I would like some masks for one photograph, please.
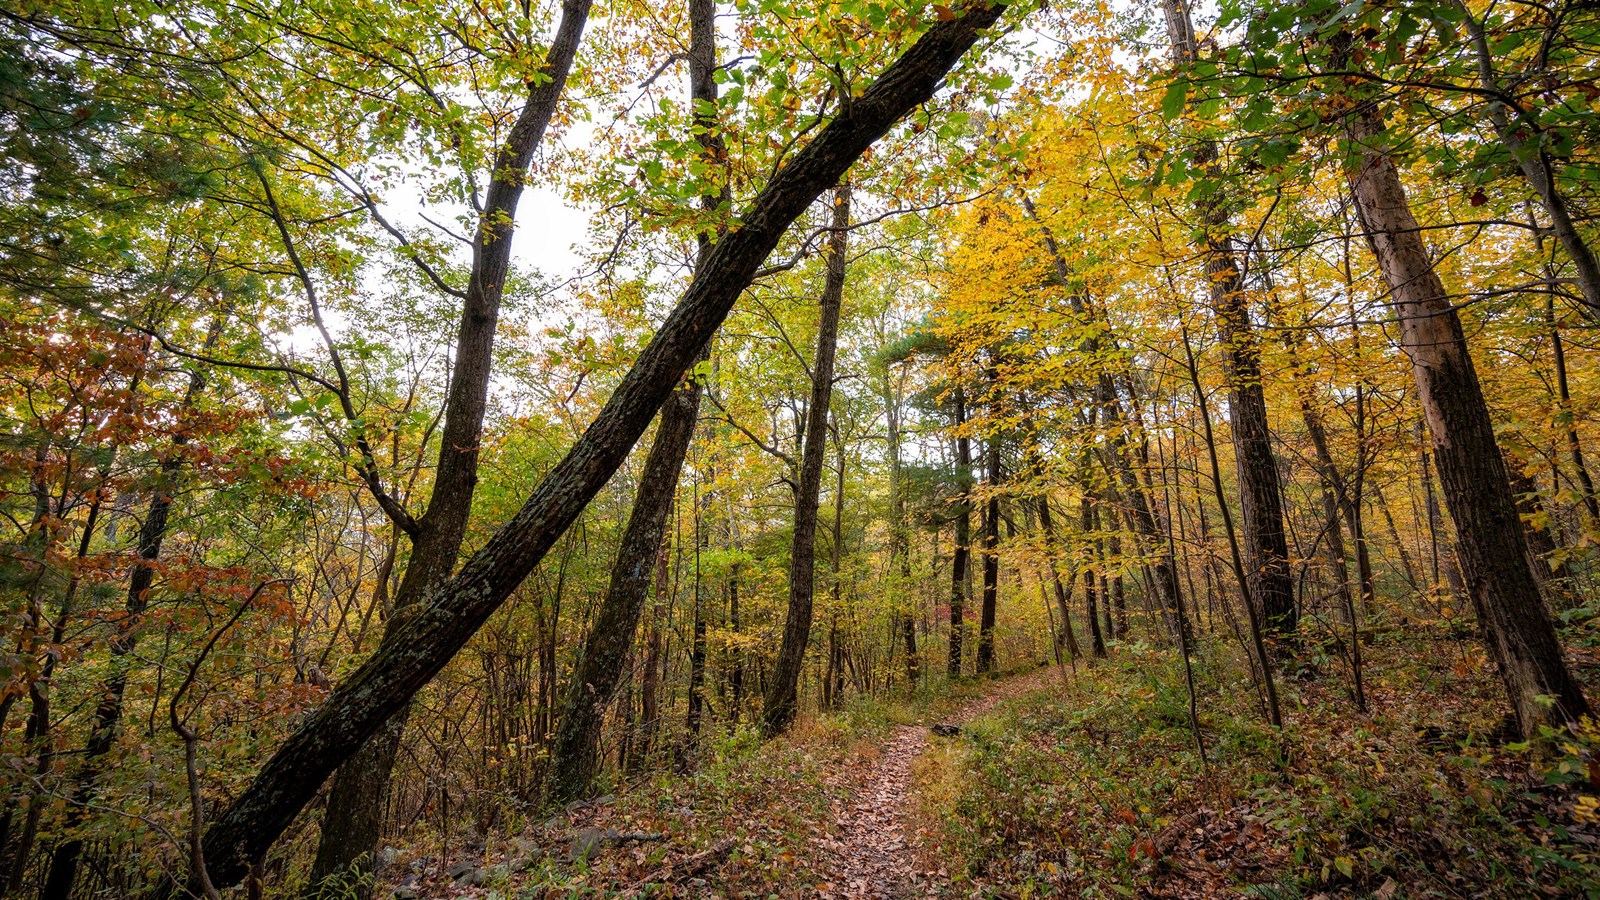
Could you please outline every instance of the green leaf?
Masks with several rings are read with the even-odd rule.
[[[1168,87],[1161,103],[1161,110],[1165,119],[1170,120],[1178,118],[1183,112],[1187,98],[1188,90],[1188,82],[1182,78],[1173,81]]]

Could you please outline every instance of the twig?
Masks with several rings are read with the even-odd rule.
[[[269,585],[288,582],[284,577],[263,582],[255,587],[250,595],[234,612],[223,626],[212,634],[201,651],[188,667],[185,677],[169,702],[169,719],[172,730],[182,739],[185,749],[185,766],[191,807],[190,852],[194,878],[204,896],[210,900],[221,900],[221,895],[211,880],[205,864],[203,848],[204,820],[204,807],[197,767],[197,732],[186,724],[186,717],[178,714],[179,704],[194,682],[199,669],[222,636],[237,622]]]

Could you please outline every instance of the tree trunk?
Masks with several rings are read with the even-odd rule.
[[[1560,420],[1577,479],[1583,507],[1587,513],[1589,530],[1600,534],[1600,497],[1596,493],[1595,483],[1589,470],[1576,425],[1576,418],[1573,411],[1566,359],[1565,347],[1555,315],[1553,299],[1546,299],[1545,318],[1550,335],[1555,371]]]
[[[1391,292],[1404,350],[1412,361],[1419,401],[1427,421],[1445,498],[1456,526],[1459,555],[1467,588],[1524,736],[1532,736],[1541,723],[1573,721],[1588,712],[1587,700],[1569,671],[1527,559],[1526,544],[1493,427],[1457,313],[1433,267],[1386,143],[1381,112],[1369,101],[1345,117],[1345,126],[1356,155],[1348,178],[1370,245]],[[1540,704],[1541,696],[1555,699],[1550,707]]]
[[[1249,318],[1247,297],[1235,256],[1228,211],[1217,199],[1202,200],[1196,209],[1205,227],[1201,249],[1229,381],[1229,407],[1242,512],[1245,552],[1252,593],[1258,603],[1266,632],[1278,641],[1291,642],[1298,622],[1284,527],[1282,491],[1267,418],[1257,340]],[[1190,66],[1197,59],[1194,32],[1185,0],[1165,0],[1164,8],[1173,56],[1180,67]],[[1194,152],[1196,163],[1212,177],[1220,177],[1216,145],[1204,141]]]
[[[1107,611],[1116,613],[1112,637],[1125,638],[1129,629],[1127,613],[1124,578],[1119,567],[1110,577],[1110,588],[1111,606]],[[1107,540],[1108,558],[1116,565],[1120,565],[1122,548],[1120,535],[1113,530]]]
[[[887,444],[890,468],[891,517],[890,530],[890,564],[897,577],[896,599],[904,606],[900,618],[908,690],[914,691],[919,681],[921,662],[917,646],[916,627],[917,622],[916,601],[907,594],[912,594],[909,526],[906,515],[906,486],[902,463],[900,399],[886,370],[883,381],[884,398],[888,433]]]
[[[657,430],[611,572],[609,589],[600,605],[570,682],[552,747],[548,793],[551,799],[563,803],[584,796],[598,769],[597,748],[604,711],[615,690],[630,653],[638,621],[651,588],[652,568],[662,549],[666,523],[676,492],[680,470],[697,423],[700,388],[698,381],[690,378],[677,389],[662,409]],[[645,689],[646,722],[655,719],[654,681],[648,674]]]
[[[584,796],[598,770],[597,748],[604,714],[630,656],[638,621],[651,587],[652,566],[663,544],[668,513],[673,505],[681,470],[698,421],[701,382],[690,376],[661,408],[657,430],[611,572],[609,586],[594,619],[591,631],[579,655],[560,716],[552,748],[548,794],[554,802],[567,802]],[[722,147],[714,115],[705,112],[700,101],[716,104],[715,0],[689,0],[688,11],[690,26],[690,93],[696,102],[696,136],[713,165]],[[696,267],[703,265],[712,243],[712,234],[700,233]],[[702,208],[714,212],[726,196],[726,188],[701,200]],[[736,582],[732,601],[733,619],[737,622]]]
[[[1000,438],[992,434],[987,441],[986,463],[989,493],[984,514],[984,538],[982,558],[983,588],[979,634],[976,655],[976,672],[980,675],[991,674],[995,666],[994,643],[994,630],[996,622],[999,566],[998,552],[1000,505],[998,490],[1001,479],[1001,461]]]
[[[967,587],[967,572],[971,544],[970,526],[971,504],[969,497],[972,464],[970,442],[964,431],[966,421],[964,392],[958,384],[953,391],[953,424],[956,431],[956,467],[955,480],[959,495],[956,502],[952,559],[947,670],[948,678],[958,678],[961,674],[965,623],[964,610]]]
[[[705,715],[705,692],[704,688],[707,646],[707,623],[702,601],[701,578],[699,570],[700,534],[697,520],[696,537],[696,566],[690,644],[685,727],[686,736],[683,761],[687,761],[697,745]]]
[[[1461,0],[1452,0],[1452,4],[1460,12],[1474,51],[1481,88],[1490,95],[1483,107],[1496,133],[1538,196],[1551,220],[1551,228],[1573,265],[1585,314],[1600,322],[1600,262],[1578,231],[1566,198],[1557,186],[1555,161],[1547,147],[1547,135],[1537,119],[1522,108],[1513,94],[1506,91],[1494,69],[1494,56],[1482,24]]]
[[[640,689],[641,698],[640,723],[641,734],[635,752],[636,769],[640,767],[653,755],[660,721],[659,690],[663,644],[662,632],[654,615],[648,630]],[[670,588],[669,571],[670,553],[664,538],[660,543],[655,563],[655,603],[658,610],[663,606]],[[671,505],[665,520],[671,520]]]
[[[1057,562],[1059,547],[1055,534],[1048,498],[1041,495],[1037,503],[1041,526],[1045,535],[1048,566],[1053,583],[1056,606],[1062,620],[1060,635],[1066,646],[1070,659],[1075,660],[1082,655],[1071,623],[1070,608],[1070,588],[1076,582],[1069,580],[1063,583]]]
[[[435,477],[425,513],[416,521],[411,555],[394,600],[395,615],[388,622],[383,640],[387,641],[414,608],[450,580],[457,561],[471,511],[501,297],[510,268],[516,214],[529,166],[560,100],[593,0],[564,0],[561,20],[540,74],[497,156],[480,222],[457,335]],[[370,867],[380,834],[389,779],[410,710],[404,705],[339,770],[329,794],[322,831],[306,894],[311,897],[371,896]]]
[[[1096,560],[1091,544],[1085,544],[1085,555],[1086,561],[1081,570],[1086,609],[1086,618],[1090,634],[1092,655],[1097,658],[1107,658],[1107,651],[1099,617],[1097,589],[1098,585]],[[1086,541],[1097,530],[1096,513],[1090,494],[1085,490],[1080,505],[1081,530]]]
[[[762,732],[770,737],[786,729],[797,712],[799,679],[813,616],[815,561],[815,538],[822,469],[827,446],[827,430],[839,320],[846,273],[850,211],[850,188],[847,182],[838,186],[834,197],[824,291],[821,296],[817,349],[812,368],[812,385],[805,426],[803,450],[795,499],[794,530],[791,548],[789,603],[783,638],[765,701]]]
[[[843,528],[843,516],[845,501],[846,467],[845,446],[843,440],[835,440],[835,447],[837,464],[832,529],[832,546],[830,556],[830,583],[832,619],[835,631],[831,639],[835,642],[833,646],[841,661],[845,658],[846,650],[837,632],[839,612],[843,609],[842,594],[842,568],[844,535]],[[843,666],[837,666],[834,671],[840,680],[833,693],[833,703],[838,704],[843,702]]]
[[[55,672],[62,658],[60,652],[47,652],[38,676],[29,686],[31,709],[25,726],[24,745],[33,758],[33,771],[22,832],[14,845],[0,841],[0,846],[10,857],[10,871],[5,885],[7,894],[19,892],[27,872],[29,859],[38,835],[40,821],[46,806],[46,780],[53,770],[57,753],[52,735],[53,730],[51,692]],[[76,553],[77,564],[73,567],[51,627],[50,647],[58,649],[64,645],[67,622],[75,607],[76,596],[81,583],[81,563],[88,556],[103,502],[97,497],[92,501],[81,531]],[[35,600],[30,611],[32,629],[42,627],[43,605]],[[107,469],[101,469],[100,477],[103,482]],[[9,809],[6,816],[8,822],[11,814]]]
[[[1302,365],[1298,354],[1302,339],[1301,332],[1280,321],[1284,343],[1291,357],[1294,383],[1298,394],[1302,419],[1314,449],[1314,467],[1322,483],[1320,493],[1323,506],[1329,565],[1335,579],[1335,587],[1350,635],[1350,656],[1354,702],[1359,710],[1366,710],[1357,609],[1352,588],[1343,526],[1348,524],[1358,547],[1358,568],[1363,609],[1370,609],[1373,587],[1358,515],[1351,500],[1348,482],[1333,458],[1322,416],[1315,404],[1316,390],[1309,382],[1309,372]],[[1272,300],[1275,314],[1281,319],[1274,288]],[[1362,402],[1361,389],[1358,385],[1356,401],[1359,407]]]
[[[443,667],[533,569],[622,462],[659,407],[710,342],[713,334],[791,223],[906,112],[929,99],[947,72],[1005,9],[1000,3],[975,3],[954,18],[937,23],[776,172],[740,219],[743,226],[718,242],[705,264],[585,433],[534,490],[520,510],[469,560],[451,582],[434,592],[361,667],[285,740],[252,781],[210,825],[204,846],[213,881],[221,887],[237,884],[333,771]]]
[[[1224,531],[1229,544],[1231,562],[1247,616],[1254,659],[1260,669],[1268,722],[1276,728],[1282,725],[1281,712],[1270,657],[1267,650],[1261,614],[1251,596],[1252,583],[1246,570],[1230,509],[1222,487],[1220,467],[1208,404],[1201,382],[1186,326],[1182,333],[1188,372],[1201,418],[1214,495],[1222,518]]]
[[[729,678],[731,694],[730,715],[731,721],[736,724],[741,721],[744,703],[744,650],[736,645],[731,652],[733,656]],[[729,629],[736,638],[741,630],[741,612],[739,602],[740,565],[735,562],[730,568],[728,585],[729,599]]]

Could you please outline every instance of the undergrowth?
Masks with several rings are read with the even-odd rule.
[[[707,733],[691,765],[678,772],[663,772],[635,782],[611,785],[616,795],[603,805],[568,810],[530,833],[549,835],[538,863],[525,872],[503,878],[480,895],[490,898],[590,897],[623,895],[653,897],[810,897],[826,878],[816,848],[835,829],[837,809],[849,800],[858,774],[869,770],[895,726],[936,722],[993,687],[990,679],[964,679],[927,688],[910,697],[856,697],[836,712],[802,717],[786,736],[763,744],[749,725]],[[640,843],[575,861],[563,853],[560,837],[586,828],[663,835],[663,840]],[[687,878],[676,878],[685,858],[728,846],[718,864]],[[518,851],[507,846],[499,852],[509,858]]]
[[[1460,642],[1412,640],[1369,648],[1369,714],[1356,713],[1337,671],[1281,683],[1286,724],[1280,733],[1266,725],[1246,672],[1210,647],[1195,660],[1206,762],[1202,763],[1191,732],[1181,667],[1172,651],[1124,645],[1110,661],[1080,667],[1049,687],[1001,704],[957,738],[939,742],[916,766],[924,858],[948,876],[951,896],[1207,896],[1306,897],[1600,897],[1600,869],[1594,856],[1600,806],[1590,795],[1600,728],[1544,736],[1530,745],[1497,743],[1502,702],[1480,652]]]

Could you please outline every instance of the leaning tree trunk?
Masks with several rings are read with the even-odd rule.
[[[1492,423],[1458,315],[1430,260],[1386,141],[1381,111],[1369,100],[1347,115],[1343,124],[1354,151],[1348,180],[1372,250],[1391,292],[1403,347],[1411,360],[1420,403],[1426,419],[1446,503],[1456,526],[1459,557],[1468,592],[1523,734],[1532,735],[1541,723],[1575,721],[1589,710],[1584,694],[1570,672],[1528,561],[1526,544],[1502,456],[1496,443]],[[1548,707],[1540,698],[1554,699]]]
[[[464,294],[434,482],[425,513],[414,523],[411,555],[394,600],[395,613],[386,626],[384,642],[405,629],[397,627],[449,580],[457,562],[471,511],[501,297],[510,268],[516,214],[529,166],[560,100],[593,0],[564,0],[561,20],[540,74],[497,155],[474,248],[473,264]],[[389,781],[409,712],[409,703],[397,710],[340,769],[330,791],[307,893],[311,897],[370,896],[372,861],[380,835]]]
[[[651,587],[652,566],[658,555],[683,464],[697,423],[701,386],[698,378],[687,379],[661,409],[657,430],[611,572],[610,583],[576,665],[558,723],[551,754],[548,796],[558,802],[572,801],[587,792],[598,768],[598,746],[603,715],[616,689],[631,652],[638,621]],[[689,0],[688,9],[690,28],[690,90],[695,102],[695,133],[705,156],[713,162],[723,154],[713,110],[717,99],[714,0]],[[727,194],[726,187],[701,199],[702,208],[714,213]],[[703,265],[712,243],[712,234],[701,232],[696,267]],[[737,586],[735,581],[732,618],[737,623]]]
[[[815,539],[822,470],[827,446],[827,425],[831,398],[839,319],[846,273],[850,211],[850,187],[847,181],[839,185],[834,197],[825,284],[822,294],[816,354],[812,368],[812,386],[806,421],[800,471],[795,496],[794,530],[791,548],[789,605],[782,641],[762,714],[762,732],[769,736],[785,731],[797,712],[799,679],[813,616],[815,563]]]
[[[1548,133],[1502,83],[1494,67],[1495,59],[1483,24],[1461,0],[1451,1],[1461,15],[1473,49],[1481,88],[1488,98],[1483,107],[1497,135],[1539,197],[1550,219],[1550,228],[1572,262],[1581,295],[1582,309],[1592,320],[1600,321],[1600,261],[1578,230],[1569,204],[1556,182],[1556,163],[1548,147]]]
[[[689,367],[702,354],[732,306],[794,220],[902,116],[931,97],[948,72],[1005,10],[998,2],[974,2],[949,20],[938,22],[777,171],[740,218],[742,227],[717,242],[707,261],[588,429],[534,490],[522,507],[466,563],[450,582],[431,594],[370,657],[285,739],[249,785],[211,822],[204,843],[211,878],[219,887],[236,885],[286,828],[330,774],[438,673],[537,565],[616,470]]]

